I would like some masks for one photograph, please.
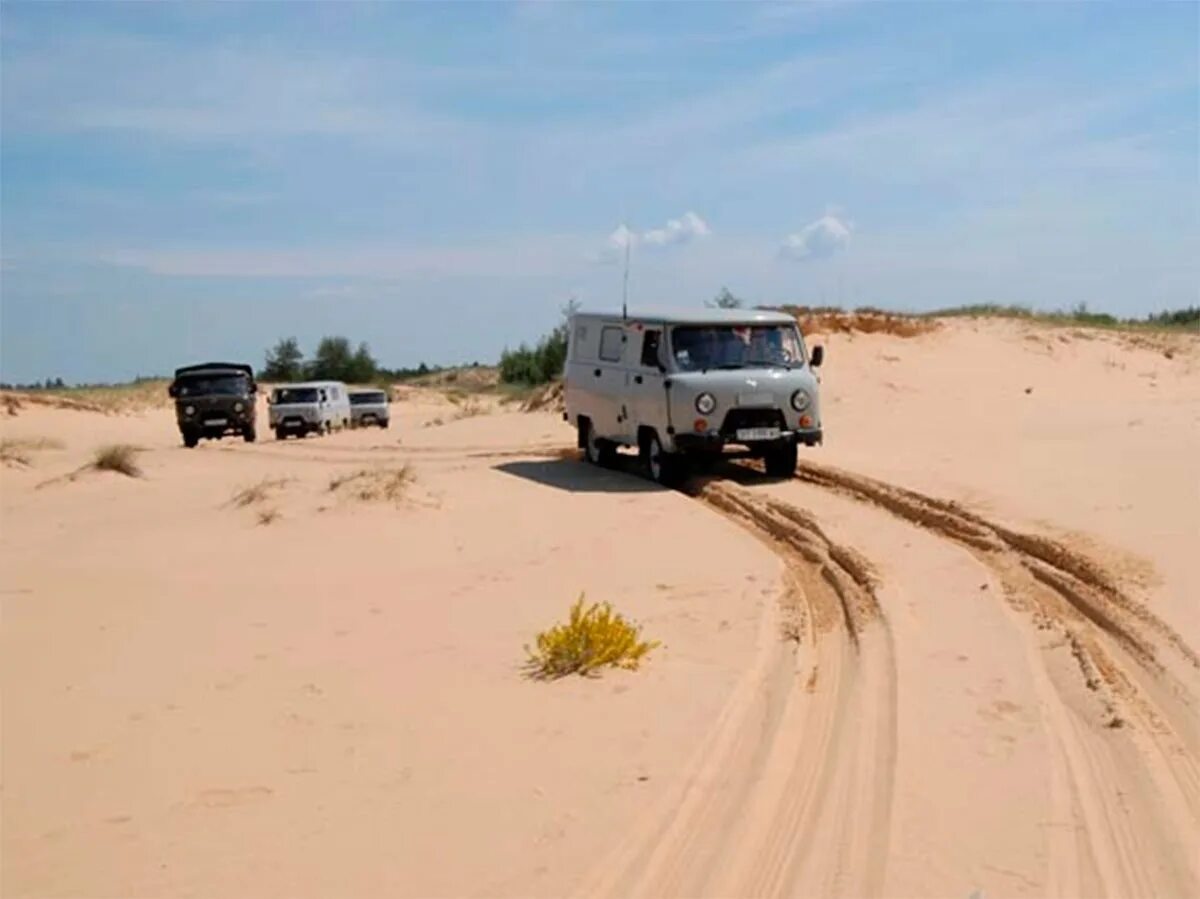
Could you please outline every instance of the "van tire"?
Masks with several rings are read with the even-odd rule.
[[[579,444],[583,448],[585,460],[591,464],[601,467],[611,467],[615,460],[615,446],[609,441],[597,437],[589,419],[580,417],[578,428],[579,432]]]
[[[648,430],[643,435],[640,446],[643,466],[649,478],[664,487],[673,488],[681,484],[686,475],[686,460],[678,454],[669,453],[664,450],[656,431]]]
[[[245,442],[252,443],[256,441],[256,430],[254,426],[243,429],[242,435]]]
[[[275,430],[275,436],[277,440],[286,440],[287,434],[284,428],[278,426]]]
[[[185,447],[190,448],[195,448],[198,444],[200,439],[198,434],[194,432],[183,432],[182,436]]]
[[[797,444],[791,441],[786,441],[780,445],[773,447],[766,452],[764,459],[766,474],[771,477],[789,478],[794,475],[798,460]]]

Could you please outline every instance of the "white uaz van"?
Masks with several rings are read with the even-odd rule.
[[[350,426],[350,408],[346,386],[342,382],[330,381],[313,381],[276,386],[269,399],[269,426],[274,429],[276,438],[281,440],[292,434],[302,437],[311,432],[326,433]]]
[[[389,395],[385,390],[363,389],[349,391],[349,399],[351,411],[351,425],[355,427],[376,426],[385,429],[389,427],[390,421]]]
[[[822,441],[818,383],[813,369],[821,364],[824,348],[817,346],[809,356],[794,318],[784,313],[754,310],[707,309],[702,311],[639,312],[628,316],[582,312],[572,315],[565,373],[565,418],[577,426],[579,445],[593,464],[609,464],[618,445],[638,447],[650,477],[663,484],[677,483],[685,473],[689,456],[723,453],[728,446],[764,459],[769,475],[790,475],[796,467],[798,443],[812,446]]]

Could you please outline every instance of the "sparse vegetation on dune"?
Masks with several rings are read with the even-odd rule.
[[[44,438],[13,438],[0,440],[0,464],[11,466],[23,467],[32,464],[33,454],[37,452],[63,448],[62,442],[54,439]]]
[[[255,484],[240,490],[232,497],[231,504],[239,508],[262,503],[271,497],[275,491],[282,488],[290,481],[286,478],[267,478]]]
[[[280,512],[276,509],[275,508],[260,510],[257,514],[256,519],[259,526],[268,526],[282,517]]]
[[[614,667],[635,670],[650,651],[659,646],[659,641],[642,641],[639,628],[612,609],[610,603],[586,604],[583,594],[571,607],[567,623],[555,626],[538,634],[535,647],[526,646],[527,658],[526,670],[530,677],[541,680],[553,680],[572,674],[587,676],[604,667]]]
[[[341,495],[362,501],[398,501],[404,497],[415,477],[409,465],[402,465],[396,468],[380,468],[364,469],[335,477],[329,482],[329,491]]]
[[[831,307],[786,306],[774,307],[795,317],[804,334],[858,333],[873,334],[877,333],[906,338],[916,337],[934,330],[938,327],[937,322],[927,318],[900,313],[893,313],[866,307],[854,311]]]
[[[110,471],[130,477],[141,477],[142,471],[136,460],[137,454],[143,451],[139,448],[128,444],[115,444],[102,447],[96,450],[90,468],[99,471]]]
[[[1019,305],[981,304],[967,305],[936,310],[921,315],[928,318],[949,317],[979,317],[1012,318],[1044,323],[1089,327],[1125,329],[1178,330],[1200,333],[1200,307],[1190,307],[1148,315],[1143,318],[1122,318],[1110,314],[1091,311],[1086,304],[1082,303],[1068,310],[1042,311]]]

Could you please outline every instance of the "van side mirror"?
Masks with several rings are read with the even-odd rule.
[[[178,387],[174,382],[168,386],[168,395],[173,398],[178,397]]]
[[[810,361],[810,367],[818,367],[822,364],[824,356],[824,349],[823,345],[817,345],[812,350]]]

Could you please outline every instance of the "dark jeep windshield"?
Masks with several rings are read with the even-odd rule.
[[[378,404],[384,404],[387,402],[385,394],[381,392],[362,392],[350,394],[350,403],[353,405]]]
[[[177,382],[177,393],[178,397],[221,396],[240,396],[246,394],[249,389],[248,382],[244,375],[229,375],[215,375],[184,377]]]
[[[671,336],[672,353],[677,366],[684,372],[714,368],[775,367],[793,367],[802,364],[803,356],[795,327],[786,325],[700,325],[674,327]]]
[[[318,401],[318,390],[315,388],[278,388],[275,392],[274,400],[276,404],[314,403]]]

